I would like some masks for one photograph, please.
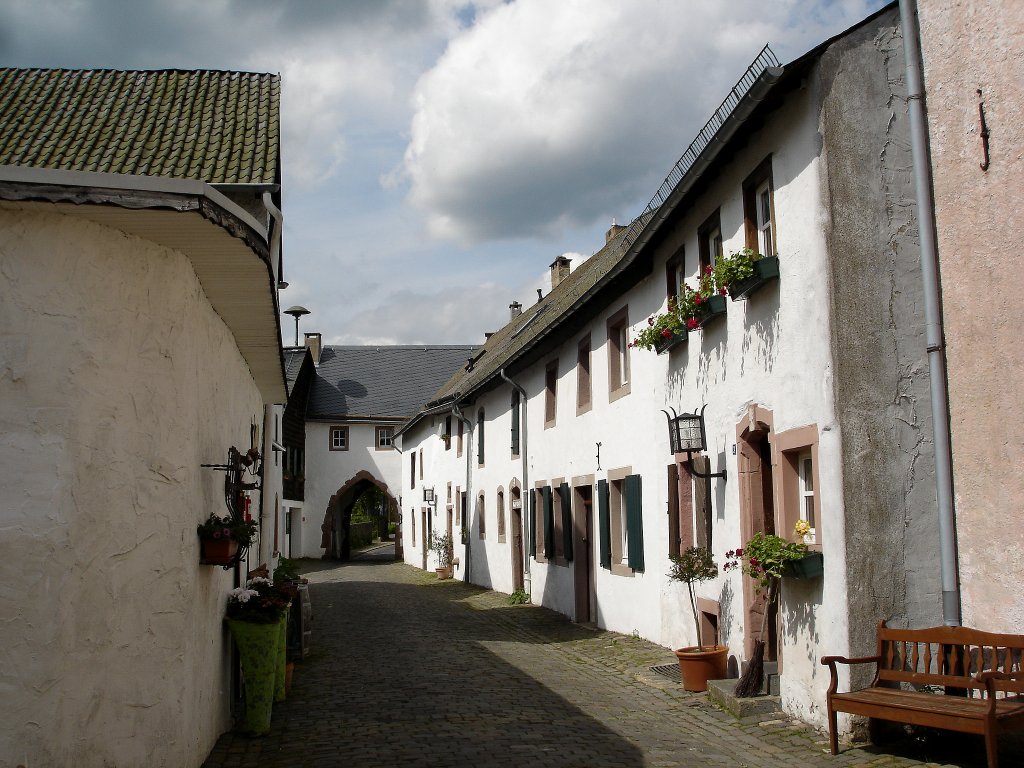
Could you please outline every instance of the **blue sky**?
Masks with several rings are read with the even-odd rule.
[[[322,332],[326,343],[477,343],[507,320],[510,302],[532,303],[553,259],[564,252],[577,264],[599,248],[613,219],[625,224],[640,212],[692,137],[766,42],[785,63],[884,5],[878,0],[719,0],[346,0],[339,2],[304,0],[6,0],[0,8],[0,66],[83,68],[205,68],[276,72],[283,76],[282,139],[287,290],[281,293],[282,308],[301,303],[312,311],[300,329]],[[294,323],[283,317],[285,343],[293,341]]]

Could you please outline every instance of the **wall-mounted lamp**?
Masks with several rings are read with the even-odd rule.
[[[662,411],[666,416],[668,427],[670,448],[674,454],[687,453],[687,468],[693,476],[704,478],[714,478],[719,477],[725,481],[727,472],[725,468],[715,473],[703,473],[695,471],[692,460],[692,453],[706,451],[706,438],[703,413],[707,406],[701,408],[699,413],[688,413],[678,414],[673,408],[671,415],[666,411]]]
[[[435,492],[433,488],[423,488],[423,498],[424,502],[432,506],[437,503]]]

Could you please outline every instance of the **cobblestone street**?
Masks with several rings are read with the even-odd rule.
[[[312,654],[297,666],[289,701],[274,706],[272,734],[259,740],[225,733],[205,763],[208,768],[243,766],[279,767],[392,766],[727,766],[733,768],[888,766],[984,766],[982,741],[955,735],[865,749],[845,748],[837,758],[827,754],[826,736],[800,723],[775,715],[738,720],[648,669],[674,660],[670,651],[637,638],[575,626],[560,615],[535,606],[509,606],[506,596],[454,581],[438,582],[434,576],[390,560],[390,547],[343,564],[314,564],[309,577],[314,611]],[[1015,748],[1003,750],[1003,767],[1023,764]]]

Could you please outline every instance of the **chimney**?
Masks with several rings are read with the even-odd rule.
[[[627,228],[626,226],[617,224],[613,218],[613,220],[610,229],[606,233],[606,245],[620,233]]]
[[[571,260],[567,258],[563,255],[556,258],[554,262],[550,265],[551,283],[552,290],[554,290],[557,286],[570,272],[570,266]]]
[[[314,364],[319,365],[322,346],[322,338],[320,333],[304,333],[304,345],[310,350]]]
[[[514,320],[522,314],[522,307],[521,303],[515,301],[509,305],[510,311],[510,321]]]

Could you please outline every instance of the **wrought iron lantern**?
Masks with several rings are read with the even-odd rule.
[[[428,504],[432,506],[436,504],[436,498],[434,488],[423,488],[423,501]]]
[[[692,475],[702,478],[719,478],[726,480],[727,472],[725,468],[718,472],[713,473],[709,472],[705,473],[696,471],[693,465],[692,453],[704,452],[707,448],[704,417],[705,404],[699,412],[678,414],[673,407],[671,414],[667,411],[661,410],[666,416],[669,435],[669,443],[673,454],[687,453],[687,468]]]

